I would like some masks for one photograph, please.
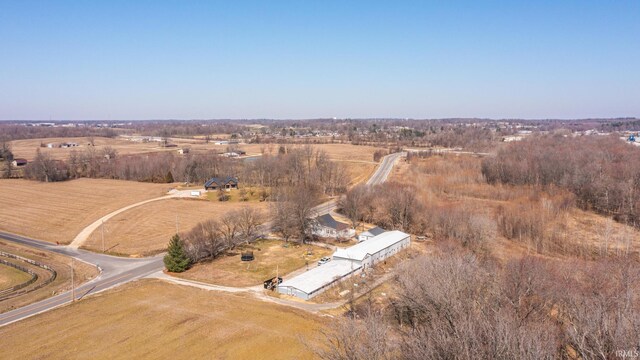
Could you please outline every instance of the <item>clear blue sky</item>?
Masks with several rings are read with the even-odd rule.
[[[378,117],[440,118],[445,117],[531,118],[640,117],[640,1],[431,1],[254,1],[52,1],[0,0],[0,119],[153,119]]]

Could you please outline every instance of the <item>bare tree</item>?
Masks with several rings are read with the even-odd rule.
[[[238,226],[244,240],[244,241],[249,242],[254,240],[257,235],[259,235],[260,225],[264,222],[265,218],[262,212],[250,207],[245,207],[235,212],[238,222]]]
[[[334,322],[329,330],[321,332],[326,343],[314,347],[315,352],[321,359],[330,360],[379,360],[396,359],[399,355],[398,350],[391,339],[391,328],[385,323],[381,314],[377,312],[369,311],[362,320],[358,320],[351,318],[346,318],[338,319]]]
[[[353,228],[357,229],[361,222],[363,217],[363,209],[367,196],[368,191],[366,185],[360,185],[356,186],[340,198],[338,205],[342,213],[348,217],[352,224]]]
[[[226,242],[222,233],[220,222],[213,220],[209,220],[198,224],[182,237],[187,245],[187,252],[192,260],[196,262],[206,259],[214,258],[223,252],[227,247]]]
[[[279,192],[274,197],[275,204],[272,208],[272,212],[273,230],[281,235],[287,243],[292,237],[296,235],[298,229],[294,219],[294,214],[293,207],[289,201]]]
[[[220,218],[220,231],[225,241],[228,248],[233,248],[237,245],[240,232],[239,220],[236,212],[232,211],[227,213]]]

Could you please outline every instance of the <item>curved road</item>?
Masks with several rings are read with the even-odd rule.
[[[155,257],[136,259],[115,257],[72,248],[64,246],[57,246],[53,244],[16,235],[0,232],[0,239],[23,245],[72,257],[77,260],[99,267],[101,271],[97,277],[75,289],[75,299],[80,299],[89,294],[93,294],[156,272],[164,267],[161,255]],[[29,305],[7,312],[0,314],[0,327],[52,309],[70,302],[72,298],[72,292],[68,291]]]
[[[139,278],[160,272],[164,267],[162,254],[155,257],[136,259],[117,257],[85,251],[78,248],[86,239],[103,221],[131,208],[150,202],[171,198],[186,196],[178,191],[169,195],[133,204],[104,216],[82,231],[69,246],[59,246],[46,242],[8,233],[0,232],[0,239],[35,248],[45,250],[72,257],[80,261],[96,266],[101,270],[99,275],[90,281],[78,287],[75,291],[75,300],[80,299],[90,294],[94,294]],[[59,307],[72,301],[72,292],[69,291],[5,313],[0,314],[0,327],[38,314]],[[396,161],[407,153],[394,153],[384,157],[374,173],[366,184],[371,185],[381,184],[387,179]],[[333,211],[338,206],[335,199],[316,206],[315,211],[320,215]]]

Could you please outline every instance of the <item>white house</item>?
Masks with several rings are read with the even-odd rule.
[[[352,261],[356,264],[366,268],[395,254],[401,250],[410,246],[410,235],[400,231],[395,230],[393,231],[385,232],[366,241],[345,249],[338,249],[333,255],[333,260],[347,260]]]
[[[355,230],[351,229],[349,225],[345,223],[340,222],[336,220],[329,214],[325,214],[316,218],[316,221],[313,227],[313,234],[320,237],[339,238],[350,238],[355,236]]]
[[[371,239],[372,238],[385,232],[385,230],[379,227],[375,227],[359,234],[358,236],[358,240],[359,242]]]

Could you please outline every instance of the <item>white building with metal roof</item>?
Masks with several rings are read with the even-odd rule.
[[[339,249],[334,253],[332,261],[290,279],[286,280],[279,284],[277,289],[279,293],[298,297],[307,300],[322,292],[332,285],[341,280],[395,254],[410,245],[410,235],[399,231],[388,231],[361,243],[345,249]]]
[[[351,261],[335,260],[312,269],[293,278],[285,281],[278,285],[278,293],[294,296],[307,300],[322,292],[332,285],[336,282],[358,271],[362,268]]]
[[[389,231],[373,237],[366,241],[345,249],[338,249],[333,255],[333,260],[340,259],[349,260],[365,268],[395,254],[410,245],[410,235],[400,231]]]

